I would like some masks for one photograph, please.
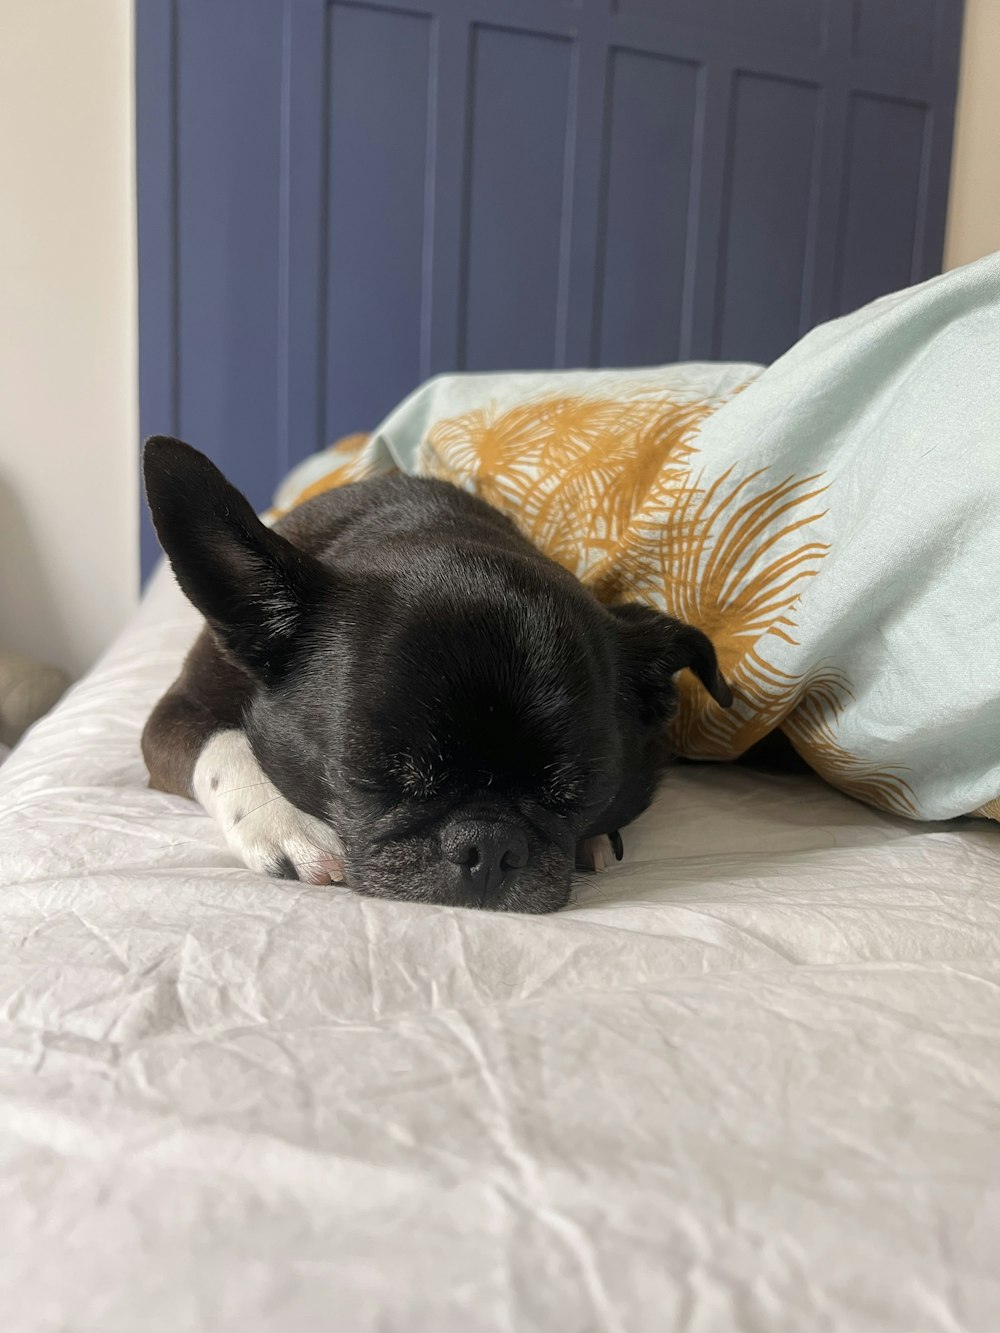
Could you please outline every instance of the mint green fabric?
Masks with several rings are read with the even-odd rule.
[[[895,812],[931,821],[976,812],[1000,817],[1000,255],[995,255],[818,327],[771,367],[690,365],[643,370],[440,377],[422,386],[385,420],[362,451],[359,476],[393,467],[447,476],[470,489],[485,489],[475,455],[474,421],[492,421],[513,408],[568,397],[703,405],[681,489],[660,488],[658,507],[638,508],[622,538],[623,587],[711,632],[739,702],[726,717],[688,685],[679,749],[696,757],[729,758],[773,727],[781,727],[814,767],[843,790]],[[748,530],[756,547],[746,564],[746,581],[766,562],[788,559],[788,587],[771,577],[773,620],[762,625],[737,616],[740,589],[712,580],[712,544],[730,539],[738,514],[752,506],[762,519]],[[678,590],[666,560],[663,586],[641,582],[635,534],[667,551],[680,513],[690,517],[695,498],[722,496],[693,575],[703,586]],[[547,550],[544,537],[501,484],[488,492]],[[302,466],[284,489],[285,499],[331,466],[322,455]],[[576,570],[583,578],[598,578],[592,556],[583,553]],[[526,453],[524,466],[544,471],[545,459]],[[471,421],[468,448],[462,450],[464,422]]]

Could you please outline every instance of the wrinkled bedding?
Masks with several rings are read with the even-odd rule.
[[[552,918],[522,918],[363,900],[347,892],[265,880],[235,865],[215,827],[190,803],[145,789],[137,735],[148,709],[176,671],[196,620],[162,571],[132,627],[0,769],[0,1305],[5,1333],[296,1333],[301,1330],[457,1333],[632,1330],[746,1333],[993,1330],[1000,1303],[1000,829],[988,822],[914,823],[859,804],[809,778],[779,778],[710,764],[673,769],[652,812],[626,834],[625,863],[581,882],[572,908]]]

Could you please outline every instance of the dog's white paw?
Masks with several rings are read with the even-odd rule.
[[[315,884],[342,883],[343,876],[342,843],[331,828],[290,804],[264,775],[242,730],[232,729],[215,733],[201,751],[193,773],[192,788],[195,797],[222,828],[230,848],[248,867],[260,873]]]

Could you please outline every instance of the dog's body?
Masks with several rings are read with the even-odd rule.
[[[731,702],[708,639],[698,631],[640,605],[604,608],[566,571],[539,552],[497,510],[446,483],[395,476],[338,489],[306,502],[269,531],[208,460],[179,441],[155,439],[146,446],[146,483],[155,525],[182,587],[208,621],[175,683],[156,707],[144,732],[143,749],[153,786],[198,799],[221,824],[234,850],[256,870],[318,882],[335,879],[373,895],[537,912],[555,909],[566,902],[578,842],[625,826],[649,804],[659,774],[663,725],[674,709],[673,675],[690,666],[721,705]]]

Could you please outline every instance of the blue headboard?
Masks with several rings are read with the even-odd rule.
[[[206,449],[260,506],[290,464],[340,434],[369,428],[422,379],[441,370],[647,364],[694,357],[771,361],[815,323],[940,270],[961,27],[960,0],[338,0],[136,0],[137,147],[140,285],[140,396],[142,433],[175,433]],[[146,569],[156,548],[147,524],[142,541]]]

